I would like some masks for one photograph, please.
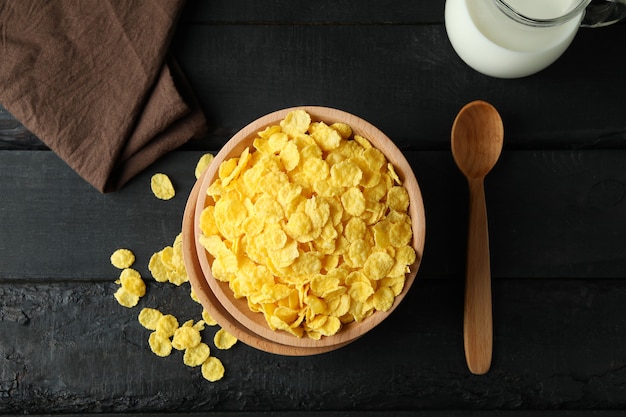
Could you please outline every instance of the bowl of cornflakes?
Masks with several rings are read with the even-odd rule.
[[[396,309],[414,282],[423,252],[425,233],[425,219],[421,192],[411,168],[401,152],[386,135],[365,120],[344,111],[323,107],[306,106],[275,111],[254,121],[235,134],[221,150],[196,184],[188,202],[183,225],[184,245],[187,249],[186,263],[191,283],[199,299],[220,324],[245,343],[269,352],[296,355],[306,355],[333,350],[353,341],[379,324]]]

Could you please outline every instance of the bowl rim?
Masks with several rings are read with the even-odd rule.
[[[194,232],[198,259],[205,278],[212,292],[229,314],[239,323],[264,339],[271,340],[283,345],[306,348],[342,345],[355,339],[370,331],[388,317],[402,301],[410,289],[414,281],[422,259],[425,237],[425,219],[422,195],[413,171],[403,154],[385,134],[366,120],[345,111],[328,107],[314,106],[296,106],[275,111],[254,120],[233,135],[216,156],[205,172],[200,187],[195,211]],[[199,242],[200,230],[199,223],[200,215],[207,203],[206,190],[217,176],[220,163],[227,158],[239,156],[243,150],[251,145],[251,139],[268,126],[276,124],[290,112],[297,109],[305,110],[311,117],[312,121],[323,121],[328,124],[339,122],[347,123],[353,129],[353,133],[364,136],[389,159],[389,153],[393,151],[393,166],[411,196],[411,203],[409,207],[413,232],[412,245],[416,252],[416,260],[405,277],[405,284],[401,293],[396,297],[392,306],[387,312],[378,311],[361,321],[345,324],[341,330],[334,335],[317,340],[306,337],[299,338],[284,331],[276,331],[269,328],[263,315],[259,313],[250,314],[246,300],[235,298],[227,283],[216,280],[212,275],[209,260],[210,256]]]

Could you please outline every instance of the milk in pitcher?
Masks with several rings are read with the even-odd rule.
[[[580,25],[582,14],[560,25],[549,27],[533,27],[514,21],[497,8],[493,0],[447,0],[445,7],[445,23],[448,36],[455,51],[466,63],[479,72],[495,77],[504,78],[514,78],[526,76],[537,72],[551,64],[565,51],[572,41]],[[557,17],[567,13],[575,2],[571,0],[507,0],[508,4],[522,14],[537,19],[548,19]]]

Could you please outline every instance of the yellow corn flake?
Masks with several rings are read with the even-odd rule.
[[[215,326],[217,323],[213,317],[212,318],[208,311],[204,310],[202,312],[202,320],[209,326]]]
[[[192,326],[195,330],[201,331],[205,329],[205,324],[206,324],[204,320],[201,320],[197,322]]]
[[[252,148],[246,148],[241,155],[223,162],[218,168],[219,178],[208,187],[209,203],[201,212],[199,241],[211,256],[211,268],[214,278],[227,282],[235,298],[245,298],[251,311],[263,314],[269,328],[315,339],[336,334],[344,323],[364,320],[376,311],[388,311],[404,287],[405,275],[417,257],[410,244],[412,237],[411,221],[408,214],[409,197],[393,167],[368,139],[352,132],[350,125],[338,122],[329,126],[320,121],[313,121],[304,110],[296,110],[289,113],[279,124],[267,127],[254,138]],[[160,262],[154,261],[154,273],[168,275],[161,271],[176,262],[169,260],[166,250]],[[216,346],[225,346],[221,330],[216,335]],[[203,314],[204,321],[209,325],[214,321]]]
[[[265,128],[265,130],[258,132],[259,138],[264,139],[269,139],[273,134],[281,131],[281,127],[277,125],[273,125]]]
[[[387,203],[390,209],[399,212],[406,212],[408,208],[409,204],[409,196],[406,188],[399,186],[395,186],[388,190],[387,197]]]
[[[308,129],[311,122],[310,115],[306,111],[302,110],[294,110],[287,115],[284,120],[280,121],[280,126],[284,132],[293,137],[297,137],[299,135],[305,133]]]
[[[175,285],[179,286],[189,280],[184,261],[182,250],[182,235],[180,232],[176,237],[172,246],[167,246],[152,255],[149,262],[148,267],[154,279],[158,282],[169,282]]]
[[[152,176],[151,181],[151,189],[153,193],[158,199],[167,200],[172,199],[175,195],[175,191],[172,183],[170,179],[166,174],[161,173],[157,173]]]
[[[341,136],[343,139],[347,139],[351,137],[352,135],[352,130],[351,126],[345,123],[339,122],[337,122],[332,124],[331,123],[330,127],[337,131]],[[355,135],[355,141],[356,139],[358,135]]]
[[[159,310],[151,308],[143,308],[138,316],[138,320],[141,325],[145,328],[149,330],[156,330],[158,321],[163,315]]]
[[[211,235],[219,233],[219,231],[216,224],[214,215],[215,207],[211,205],[204,208],[201,213],[200,220],[200,229],[204,235]]]
[[[408,222],[400,222],[392,224],[392,225],[389,231],[389,241],[391,245],[397,248],[407,247],[410,242],[412,238],[412,225]]]
[[[236,164],[230,172],[226,176],[222,176],[220,172],[220,177],[222,181],[222,186],[226,187],[233,180],[237,178],[247,165],[251,157],[249,148],[245,148],[240,157],[238,158],[234,158]]]
[[[367,259],[364,265],[363,270],[364,274],[371,280],[379,280],[385,277],[389,273],[395,262],[393,258],[386,252],[379,251],[371,254]]]
[[[160,252],[156,252],[151,256],[148,267],[150,272],[154,279],[158,282],[167,282],[168,280],[167,271],[168,273],[168,268],[164,265],[162,261]]]
[[[341,195],[341,202],[345,211],[349,214],[355,216],[359,216],[365,211],[366,205],[366,201],[364,196],[362,192],[359,188],[355,187],[350,187],[346,192]]]
[[[343,139],[339,131],[329,126],[322,122],[316,122],[311,124],[308,130],[311,136],[315,141],[318,146],[324,151],[330,151],[338,148],[340,145]]]
[[[359,143],[364,149],[369,149],[373,148],[373,147],[369,141],[369,140],[364,137],[360,135],[354,135],[354,138],[355,142]]]
[[[214,155],[210,153],[206,153],[200,157],[195,168],[195,179],[199,179],[202,174],[214,159]]]
[[[117,300],[119,304],[127,308],[131,308],[137,305],[140,297],[127,291],[124,287],[119,287],[117,291],[114,294],[115,299]]]
[[[373,302],[369,298],[366,302],[355,302],[351,304],[350,309],[350,313],[354,321],[359,322],[363,320],[372,315],[375,310],[373,306]]]
[[[390,177],[393,179],[396,184],[401,185],[402,185],[402,182],[396,172],[394,166],[390,163],[387,164]]]
[[[178,350],[182,350],[195,347],[201,342],[201,337],[200,333],[198,329],[190,325],[185,324],[174,331],[172,342],[173,347]]]
[[[269,154],[277,154],[281,152],[284,148],[288,142],[288,135],[283,132],[278,131],[274,133],[267,139],[267,143],[269,147]]]
[[[363,173],[358,164],[351,159],[347,159],[333,165],[330,170],[330,175],[333,183],[341,187],[355,187],[360,183]]]
[[[224,367],[222,363],[217,357],[209,356],[202,365],[201,370],[203,377],[209,381],[214,382],[222,379],[224,375],[225,371]]]
[[[198,303],[200,303],[199,299],[198,298],[196,293],[193,288],[191,288],[190,293],[190,298],[194,301]]]
[[[292,142],[287,142],[280,151],[280,158],[286,171],[291,171],[297,167],[299,163],[300,159],[300,155],[297,146]]]
[[[151,351],[158,356],[163,357],[169,356],[172,350],[172,345],[168,337],[162,334],[157,331],[150,333],[148,341]]]
[[[349,287],[348,293],[354,300],[362,303],[366,301],[370,296],[374,294],[374,290],[372,286],[369,282],[355,282]]]
[[[209,358],[210,354],[210,348],[207,344],[203,343],[199,343],[198,345],[191,348],[187,348],[183,356],[183,360],[184,364],[191,367],[195,367],[200,366]]]
[[[217,348],[223,350],[229,349],[237,342],[237,338],[224,329],[222,328],[215,333],[214,339],[214,343]]]
[[[139,272],[134,269],[130,268],[126,268],[121,272],[120,277],[120,282],[122,287],[129,293],[140,297],[144,296],[146,291],[146,287],[144,281],[143,281]]]
[[[404,274],[396,276],[390,277],[386,277],[379,281],[379,287],[386,287],[390,288],[393,292],[396,297],[401,293],[405,283]]]
[[[323,275],[325,274],[316,274],[312,279],[310,283],[310,289],[312,293],[320,297],[324,297],[331,293],[336,291],[340,288],[342,288],[340,278],[331,274]]]
[[[178,320],[173,315],[167,314],[159,318],[156,324],[155,331],[160,334],[167,338],[172,337],[175,333],[179,326]]]
[[[110,258],[111,264],[119,269],[123,269],[131,267],[135,260],[135,256],[132,251],[122,248],[114,251]]]
[[[320,326],[317,330],[321,335],[326,336],[331,336],[335,334],[340,330],[341,326],[341,322],[338,317],[332,316],[327,316],[327,318],[324,323],[324,324]]]
[[[379,311],[388,311],[393,304],[395,297],[394,291],[388,287],[382,287],[375,291],[373,298],[373,304],[375,309]]]

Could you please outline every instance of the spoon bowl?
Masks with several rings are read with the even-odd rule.
[[[496,109],[489,103],[482,101],[473,101],[462,108],[454,121],[451,138],[452,144],[452,154],[457,165],[467,178],[484,178],[496,163],[502,150],[504,133],[502,120]]]
[[[451,134],[451,149],[455,162],[468,181],[470,198],[464,317],[464,344],[466,360],[470,371],[475,374],[486,374],[491,365],[493,341],[490,260],[487,217],[484,187],[484,178],[491,170],[499,158],[502,149],[504,132],[502,120],[496,109],[489,103],[482,101],[475,101],[468,104],[461,109],[454,122]]]

